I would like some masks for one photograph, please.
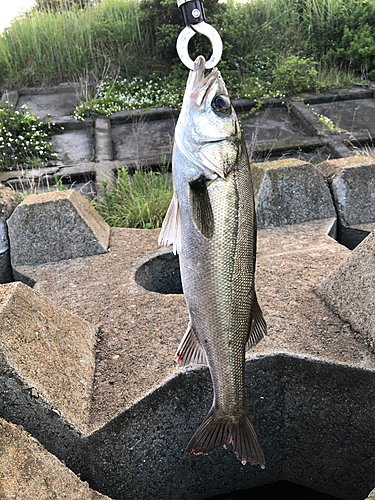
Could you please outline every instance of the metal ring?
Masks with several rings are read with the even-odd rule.
[[[205,64],[205,68],[208,69],[215,67],[220,60],[222,53],[222,41],[220,35],[214,27],[203,21],[192,26],[186,26],[182,31],[177,39],[176,48],[181,61],[192,71],[194,68],[194,63],[188,53],[188,46],[190,39],[195,35],[196,31],[210,39],[213,52],[211,57]]]

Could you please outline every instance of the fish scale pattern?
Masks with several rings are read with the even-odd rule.
[[[241,156],[238,163],[226,179],[218,179],[209,185],[208,189],[214,217],[214,234],[212,239],[204,238],[199,232],[189,211],[188,194],[189,185],[179,191],[179,198],[182,223],[181,268],[184,291],[191,318],[193,329],[206,352],[215,390],[215,403],[223,413],[233,415],[243,411],[243,379],[245,346],[250,326],[254,279],[254,212],[250,168],[245,149],[242,148]],[[174,162],[187,160],[175,150]]]

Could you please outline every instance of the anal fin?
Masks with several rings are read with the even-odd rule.
[[[159,236],[158,243],[160,245],[168,246],[173,244],[173,253],[175,254],[180,252],[181,246],[181,221],[180,210],[178,200],[176,195],[174,194],[167,212],[163,222],[161,231]]]
[[[260,341],[267,333],[267,326],[260,308],[255,291],[254,292],[252,308],[252,319],[251,323],[248,337],[246,345],[246,350],[250,349]]]
[[[187,328],[187,329],[181,341],[178,349],[176,353],[176,360],[179,366],[187,366],[191,364],[196,364],[207,365],[206,355],[195,333],[192,328],[190,321]]]

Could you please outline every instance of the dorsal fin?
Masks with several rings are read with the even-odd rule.
[[[196,364],[207,365],[206,355],[195,333],[192,328],[190,321],[187,328],[187,329],[181,341],[178,349],[176,353],[176,359],[177,363],[181,366],[187,366],[191,364]]]
[[[253,296],[252,311],[252,319],[249,331],[249,334],[246,345],[246,350],[250,349],[260,341],[267,333],[267,326],[260,308],[255,291],[254,292]]]
[[[163,222],[161,231],[159,236],[158,243],[160,245],[168,246],[173,244],[173,253],[175,254],[180,252],[181,246],[181,223],[180,210],[178,200],[176,195],[174,194],[167,212]]]

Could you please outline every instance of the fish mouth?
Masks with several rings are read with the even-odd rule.
[[[188,84],[188,87],[190,87],[190,95],[196,102],[197,106],[201,106],[210,88],[214,82],[220,74],[219,70],[215,66],[210,74],[205,77],[204,75],[205,71],[205,58],[201,55],[196,58],[194,62],[194,69],[190,72]]]

